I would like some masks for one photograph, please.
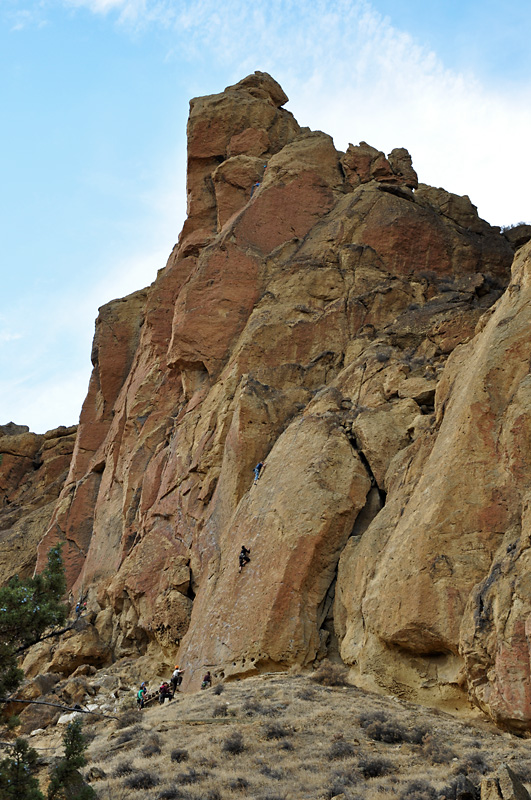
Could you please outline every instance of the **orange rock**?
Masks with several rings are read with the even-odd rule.
[[[69,428],[62,427],[40,435],[18,430],[16,426],[2,426],[6,433],[0,439],[0,586],[16,573],[25,578],[32,573],[35,566],[37,545],[49,523],[69,468],[76,436],[77,426]]]
[[[269,75],[258,72],[220,94],[192,100],[188,130],[188,217],[178,244],[151,287],[100,309],[93,354],[94,368],[70,471],[39,553],[41,564],[51,544],[65,534],[68,575],[74,596],[88,589],[92,629],[86,634],[94,659],[138,654],[156,646],[185,666],[187,686],[194,689],[206,665],[219,677],[311,663],[336,647],[359,683],[452,708],[466,703],[465,682],[482,708],[497,719],[530,726],[527,694],[516,686],[526,674],[525,647],[528,619],[525,547],[517,543],[518,567],[503,548],[525,539],[527,480],[527,249],[519,250],[514,280],[501,301],[513,254],[507,239],[481,219],[468,198],[419,185],[407,150],[394,149],[388,157],[366,144],[338,154],[329,135],[302,130],[282,105],[288,99]],[[68,670],[82,657],[82,633],[78,647],[53,654],[57,669]],[[238,573],[238,551],[243,543],[251,550],[251,562]],[[261,460],[266,468],[255,486],[252,468]],[[491,611],[479,624],[478,597]]]

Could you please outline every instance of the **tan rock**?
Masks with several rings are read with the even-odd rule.
[[[398,387],[398,394],[400,398],[409,398],[415,401],[418,405],[427,404],[433,404],[435,394],[436,382],[418,377],[413,377],[405,380],[400,383]]]
[[[267,73],[256,71],[253,74],[248,76],[229,88],[225,91],[234,90],[245,91],[254,97],[264,98],[268,100],[276,106],[280,107],[288,102],[288,98],[280,85]]]
[[[265,166],[264,159],[246,155],[237,155],[224,161],[212,174],[215,190],[218,220],[218,230],[222,229],[225,223],[235,214],[250,200],[254,185],[262,180]]]
[[[378,180],[386,179],[391,180],[395,177],[391,166],[382,152],[362,141],[358,146],[350,144],[342,160],[342,164],[348,181],[352,188],[354,188],[361,183],[366,183],[373,179]]]
[[[71,644],[49,653],[49,660],[65,673],[88,661],[156,652],[159,659],[177,658],[186,665],[189,689],[205,667],[225,676],[311,663],[338,646],[355,679],[373,688],[453,709],[466,706],[465,674],[481,705],[499,719],[528,718],[521,698],[495,713],[493,663],[505,677],[497,689],[506,699],[512,666],[500,643],[511,635],[520,676],[524,675],[525,556],[514,620],[493,609],[487,643],[479,627],[470,640],[460,632],[465,608],[487,575],[503,539],[526,523],[521,508],[527,473],[521,451],[517,468],[516,440],[525,441],[525,385],[519,376],[529,362],[523,344],[511,348],[514,308],[501,300],[474,342],[474,330],[508,279],[513,249],[497,229],[480,220],[469,200],[423,186],[413,193],[416,179],[407,151],[398,148],[388,157],[366,144],[342,156],[325,133],[302,131],[291,115],[280,108],[286,97],[269,75],[256,74],[220,94],[192,101],[189,124],[188,217],[177,247],[151,287],[101,309],[95,340],[93,374],[70,472],[39,553],[42,564],[49,546],[66,533],[66,560],[73,597],[87,591],[91,625]],[[498,328],[508,347],[501,362],[502,338],[492,351],[482,340]],[[251,548],[251,561],[239,575],[237,556],[242,543]],[[436,388],[435,415],[419,414],[419,404],[428,405]],[[253,468],[259,460],[266,464],[260,480],[253,486]],[[523,282],[517,278],[508,293],[525,295]],[[495,588],[507,606],[508,590]]]
[[[91,664],[99,667],[109,663],[111,659],[108,647],[102,642],[95,628],[91,625],[87,625],[83,630],[63,637],[55,650],[51,661],[48,667],[48,671],[69,675],[82,664]]]
[[[238,134],[236,134],[230,139],[227,151],[228,156],[246,155],[251,156],[259,156],[266,152],[269,148],[269,138],[266,130],[255,128],[248,128]]]
[[[279,439],[266,460],[262,477],[241,502],[216,551],[210,555],[208,572],[217,575],[217,580],[204,583],[194,602],[190,629],[182,644],[181,657],[187,668],[186,685],[197,686],[203,664],[216,664],[216,674],[225,676],[278,667],[284,663],[311,664],[319,648],[319,631],[325,598],[335,571],[335,562],[348,537],[358,512],[364,505],[370,483],[365,470],[345,436],[330,418],[307,417],[290,426]],[[238,573],[238,552],[243,543],[251,550],[251,562]],[[283,482],[283,492],[277,490],[279,476]]]
[[[480,790],[480,796],[481,800],[529,800],[530,796],[522,781],[508,765],[503,765],[498,771],[495,777],[484,778],[481,783]]]
[[[287,101],[287,97],[274,79],[266,73],[257,72],[217,95],[193,99],[190,104],[190,115],[188,124],[187,219],[180,240],[184,245],[184,240],[198,228],[216,231],[217,223],[217,207],[211,176],[218,166],[220,158],[240,154],[232,152],[235,145],[238,151],[238,143],[234,144],[234,137],[253,129],[264,133],[267,138],[267,150],[263,151],[257,143],[265,137],[252,137],[251,151],[246,155],[259,155],[278,152],[288,142],[297,136],[300,128],[290,113],[280,108]],[[240,145],[246,141],[245,136]]]
[[[12,422],[10,422],[4,425],[0,425],[0,437],[16,435],[25,433],[29,433],[29,427],[24,425],[18,425]]]
[[[389,163],[394,173],[401,179],[401,183],[410,188],[414,189],[418,188],[418,179],[416,171],[413,169],[411,156],[405,148],[394,148],[388,156]]]
[[[367,460],[378,485],[383,489],[386,472],[393,457],[411,441],[407,432],[420,411],[418,406],[411,398],[361,413],[352,424],[352,431],[355,436],[359,448]]]
[[[49,524],[55,505],[68,471],[74,447],[77,427],[60,428],[41,435],[18,431],[19,426],[0,440],[0,586],[16,573],[25,578],[32,573],[35,566],[37,545]]]

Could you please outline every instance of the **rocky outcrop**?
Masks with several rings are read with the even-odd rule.
[[[328,135],[302,128],[282,106],[288,99],[270,75],[256,73],[220,94],[192,100],[188,128],[188,217],[177,246],[151,287],[99,309],[93,352],[94,372],[83,409],[70,471],[39,553],[41,565],[51,544],[63,538],[71,591],[89,593],[86,626],[75,641],[52,650],[50,669],[65,674],[80,662],[85,635],[95,663],[159,648],[186,668],[184,688],[195,688],[206,667],[220,678],[311,663],[329,653],[339,653],[360,684],[450,708],[466,703],[467,694],[502,724],[530,727],[526,694],[514,685],[528,670],[525,532],[527,481],[525,396],[529,357],[525,345],[528,247],[520,249],[508,290],[513,250],[506,237],[479,218],[471,200],[419,183],[407,151],[398,147],[387,156],[363,142],[340,154]],[[243,543],[251,550],[251,561],[238,572],[238,551]],[[256,485],[251,470],[259,460],[266,464]]]
[[[28,427],[10,424],[0,426],[0,586],[16,574],[26,578],[34,571],[37,546],[50,521],[58,497],[63,486],[72,456],[77,427],[60,427],[41,435],[30,433]]]
[[[486,778],[481,782],[480,793],[480,800],[529,800],[530,796],[522,781],[513,771],[508,765],[504,764],[497,772],[495,776]]]
[[[503,232],[504,237],[506,238],[515,250],[518,249],[531,240],[531,224],[524,223],[520,223],[516,225],[506,228]]]
[[[481,319],[477,337],[453,351],[437,385],[433,428],[426,430],[417,442],[398,455],[386,475],[388,494],[385,508],[359,541],[344,552],[340,566],[338,602],[344,604],[340,615],[347,620],[341,649],[346,660],[357,664],[361,674],[381,672],[380,682],[392,681],[390,663],[411,653],[410,663],[425,655],[420,696],[441,691],[441,668],[446,675],[444,683],[467,683],[473,699],[507,725],[513,716],[521,717],[525,727],[529,722],[528,656],[517,655],[517,643],[521,649],[528,609],[515,592],[515,581],[525,562],[525,555],[511,574],[510,566],[525,549],[525,508],[530,476],[524,462],[529,417],[526,389],[529,377],[527,289],[530,251],[521,253],[515,262],[512,283],[493,311]],[[515,662],[520,663],[523,674],[516,679]],[[503,652],[509,660],[502,670]],[[385,588],[386,605],[380,601]],[[467,669],[462,673],[462,654]]]

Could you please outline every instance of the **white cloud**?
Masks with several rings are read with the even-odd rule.
[[[530,83],[510,86],[501,91],[483,84],[478,76],[448,70],[437,56],[405,32],[397,30],[365,0],[294,0],[273,0],[251,3],[246,0],[229,0],[221,8],[217,0],[65,0],[101,13],[117,9],[119,23],[138,28],[157,24],[173,31],[173,57],[187,60],[193,66],[209,62],[211,78],[207,91],[219,91],[225,87],[215,82],[220,71],[236,80],[257,68],[272,72],[293,100],[289,106],[301,123],[331,133],[340,149],[362,139],[386,151],[401,145],[410,150],[421,181],[438,185],[460,194],[468,193],[482,215],[494,224],[509,224],[527,214],[526,188],[531,178],[531,164],[523,158],[531,132]]]
[[[40,433],[60,425],[69,425],[77,423],[83,401],[85,397],[92,368],[90,361],[91,344],[98,307],[112,300],[149,285],[156,277],[157,270],[164,266],[169,253],[161,250],[126,258],[112,267],[106,275],[83,292],[77,285],[66,289],[52,304],[27,310],[30,318],[24,339],[32,345],[21,350],[14,345],[11,354],[4,352],[5,364],[11,362],[9,370],[4,368],[0,380],[0,424],[12,421],[29,426],[31,430]],[[12,342],[22,336],[0,333],[0,342]]]
[[[31,375],[22,380],[16,381],[0,380],[0,419],[2,424],[12,421],[18,424],[28,425],[33,432],[42,433],[55,427],[77,424],[81,407],[78,399],[86,394],[90,370],[83,368],[78,370],[59,374],[51,373],[47,379],[40,378],[36,383]]]
[[[164,31],[168,61],[178,60],[184,74],[188,68],[193,93],[217,92],[256,69],[270,71],[292,98],[288,106],[300,123],[329,132],[340,149],[363,139],[386,152],[401,145],[409,149],[421,180],[471,197],[481,215],[494,224],[510,224],[528,216],[527,186],[531,183],[531,162],[525,157],[531,132],[530,84],[513,84],[502,92],[483,83],[478,76],[449,70],[435,54],[404,32],[398,31],[365,0],[269,0],[228,0],[221,8],[216,0],[54,0],[57,6],[86,10],[117,21],[121,29],[149,34],[151,24]],[[97,306],[149,284],[163,265],[177,236],[186,201],[184,173],[185,155],[180,153],[180,162],[167,165],[168,184],[154,186],[145,201],[150,233],[140,252],[126,252],[120,260],[94,266],[94,274],[102,275],[86,290],[72,284],[51,308],[18,310],[25,320],[35,314],[32,331],[19,327],[15,317],[6,321],[2,351],[16,347],[16,335],[35,343],[19,373],[29,377],[0,382],[0,422],[5,422],[6,398],[12,398],[18,421],[40,430],[76,421],[86,389],[90,368],[90,345]],[[73,340],[76,354],[64,361],[57,348],[64,340]],[[35,366],[39,360],[48,364],[41,370]]]
[[[128,0],[64,0],[65,5],[78,8],[83,7],[96,14],[106,14],[113,10],[121,9],[130,4]]]
[[[21,333],[16,333],[9,331],[0,331],[0,345],[4,344],[21,339],[22,337]]]

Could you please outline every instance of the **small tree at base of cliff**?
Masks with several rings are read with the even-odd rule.
[[[38,756],[37,752],[29,746],[26,740],[20,738],[15,741],[11,755],[0,762],[0,797],[4,800],[44,800],[44,795],[40,792],[37,779],[33,776]]]
[[[0,589],[0,697],[5,697],[6,693],[15,690],[23,678],[23,674],[17,665],[19,655],[44,637],[46,631],[64,623],[67,613],[67,607],[62,601],[66,588],[66,584],[60,544],[50,550],[46,567],[42,572],[23,582],[16,576],[10,580],[8,584]]]
[[[70,722],[63,737],[65,752],[64,756],[54,769],[52,773],[47,795],[48,800],[93,800],[96,796],[94,790],[84,782],[79,770],[86,762],[84,752],[86,748],[86,741],[82,733],[81,721],[78,719]]]

